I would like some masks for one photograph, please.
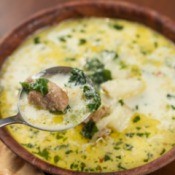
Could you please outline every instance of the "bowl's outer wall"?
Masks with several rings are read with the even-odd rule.
[[[59,3],[57,7],[43,11],[35,15],[15,29],[9,34],[4,38],[0,44],[0,68],[7,57],[12,54],[15,49],[19,47],[22,42],[31,34],[37,30],[47,26],[51,26],[67,19],[83,17],[102,17],[119,18],[139,22],[148,26],[162,34],[166,37],[175,42],[175,26],[173,22],[167,18],[149,9],[143,8],[129,3],[123,2],[119,2],[111,0],[100,0],[96,1],[92,0],[77,0],[73,1]],[[43,170],[52,174],[63,175],[89,175],[89,173],[84,172],[75,172],[68,170],[63,169],[49,164],[41,160],[28,152],[18,143],[11,136],[6,129],[2,128],[0,131],[0,137],[3,142],[14,152],[25,160]],[[92,175],[141,175],[149,173],[154,171],[166,165],[175,159],[175,148],[167,153],[161,157],[147,164],[133,169],[120,172],[106,173],[90,173]]]

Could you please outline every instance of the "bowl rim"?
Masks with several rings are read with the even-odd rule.
[[[153,24],[147,25],[151,28],[156,29],[166,37],[175,42],[175,25],[173,21],[163,15],[160,14],[149,8],[145,7],[141,7],[138,5],[131,3],[112,0],[100,0],[96,1],[92,0],[73,0],[71,1],[60,1],[56,7],[50,7],[52,8],[42,10],[23,22],[1,39],[0,46],[0,65],[3,65],[3,61],[24,41],[24,39],[37,30],[44,27],[48,26],[44,21],[52,18],[53,22],[49,24],[52,25],[69,18],[69,16],[64,19],[56,20],[56,17],[59,16],[59,11],[67,10],[66,11],[72,10],[76,7],[79,7],[87,5],[91,5],[95,6],[112,8],[113,5],[115,8],[119,8],[123,10],[129,10],[133,13],[139,14],[143,17],[145,17],[153,19]],[[15,153],[20,157],[26,161],[44,171],[52,174],[71,175],[90,175],[88,174],[95,175],[128,175],[145,174],[150,173],[166,165],[175,160],[175,147],[170,150],[166,153],[158,158],[148,163],[138,167],[127,170],[114,172],[94,173],[82,172],[78,172],[66,169],[61,168],[48,163],[40,159],[29,152],[18,143],[10,134],[5,128],[0,128],[0,139]],[[139,16],[137,22],[144,24],[146,22],[142,22]],[[123,18],[119,16],[118,18],[128,19],[124,17]],[[76,15],[81,17],[81,13]],[[75,10],[74,13],[78,13]],[[12,43],[15,41],[15,45]],[[22,30],[25,29],[25,31]]]

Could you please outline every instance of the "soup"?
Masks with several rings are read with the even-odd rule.
[[[140,24],[122,20],[102,18],[83,18],[62,22],[61,24],[43,29],[35,33],[24,41],[22,45],[6,60],[1,71],[0,82],[0,111],[1,117],[5,117],[13,115],[17,113],[17,95],[20,88],[19,82],[23,81],[28,77],[46,68],[57,66],[70,66],[84,70],[94,83],[100,94],[102,100],[100,109],[102,109],[94,115],[101,117],[83,123],[72,129],[62,132],[47,132],[20,125],[12,125],[7,127],[11,134],[23,147],[36,156],[45,161],[62,168],[78,171],[93,172],[108,172],[125,170],[140,166],[159,157],[171,149],[175,144],[175,48],[174,44],[156,32]]]
[[[41,72],[38,74],[43,74],[39,79],[36,75],[31,77],[35,78],[29,78],[24,82],[21,83],[23,89],[20,95],[20,99],[18,104],[20,113],[23,119],[30,125],[40,129],[51,131],[60,131],[68,129],[74,127],[79,124],[83,122],[87,117],[97,109],[98,109],[101,103],[101,99],[97,91],[92,85],[90,80],[84,73],[84,72],[78,69],[72,69],[68,67],[53,67],[55,68],[48,69]],[[48,71],[54,71],[57,70],[56,74],[49,74]],[[61,73],[65,68],[67,73]]]

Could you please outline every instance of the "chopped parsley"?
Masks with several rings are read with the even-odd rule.
[[[66,42],[66,40],[65,36],[61,36],[63,37],[59,37],[59,40],[62,42]]]
[[[83,38],[79,40],[79,45],[87,44],[85,43],[87,42],[86,39],[83,39]]]
[[[41,151],[39,147],[39,151],[35,154],[37,154],[47,160],[49,160],[50,156],[50,154],[48,150],[46,148]]]
[[[89,85],[85,85],[83,88],[83,91],[85,98],[89,100],[88,104],[87,105],[87,106],[91,112],[96,111],[99,107],[101,104],[101,99],[99,94],[94,88]]]
[[[106,154],[103,159],[105,160],[103,161],[107,161],[111,160],[111,157],[107,154]]]
[[[96,85],[100,85],[102,83],[112,79],[112,76],[110,70],[106,69],[105,68],[104,64],[102,62],[101,63],[99,59],[93,58],[95,59],[87,60],[87,61],[84,67],[84,68],[87,73],[87,74],[90,78]]]
[[[94,121],[93,120],[89,120],[88,123],[87,123],[83,126],[81,134],[86,138],[91,139],[92,139],[93,135],[97,132],[98,132],[98,129]]]
[[[160,155],[163,155],[166,151],[166,149],[164,147],[160,153]]]
[[[69,80],[70,83],[74,83],[76,85],[83,85],[83,93],[85,97],[88,101],[88,102],[87,106],[90,111],[92,112],[98,109],[101,104],[101,99],[99,94],[95,89],[94,87],[88,84],[87,83],[87,79],[83,71],[76,68],[74,68],[73,70],[72,68],[71,74]]]
[[[130,151],[133,149],[133,146],[129,144],[125,144],[124,147],[125,150]]]
[[[122,25],[118,24],[113,24],[112,27],[117,30],[123,30],[124,27]]]
[[[40,38],[39,37],[35,37],[33,41],[34,41],[34,44],[39,44],[40,42]]]
[[[140,132],[136,134],[138,137],[143,137],[144,135],[147,139],[149,137],[151,133],[147,132],[141,133]]]
[[[153,156],[153,154],[149,153],[147,153],[147,158],[142,161],[146,162],[150,161],[150,160]]]
[[[86,71],[95,71],[99,69],[104,69],[104,64],[102,62],[101,63],[99,59],[93,58],[95,59],[87,60],[85,65],[84,68]]]
[[[48,92],[48,80],[44,78],[40,78],[38,79],[34,82],[21,82],[21,85],[23,89],[26,93],[28,93],[33,90],[36,91],[40,92],[43,96],[47,94]]]
[[[125,167],[120,164],[122,163],[119,163],[118,166],[119,170],[127,170],[127,168],[125,168]]]
[[[54,163],[57,163],[60,159],[61,158],[57,155],[55,156],[54,157]]]
[[[118,102],[122,107],[124,104],[124,103],[123,99],[119,99],[121,100],[118,100]]]
[[[175,98],[175,95],[169,94],[167,94],[167,98]]]
[[[128,137],[132,138],[135,134],[136,133],[126,133],[125,135]]]
[[[133,123],[136,123],[140,121],[140,116],[135,116],[133,120]]]
[[[76,85],[83,85],[87,83],[87,80],[85,75],[83,71],[79,69],[75,68],[73,68],[71,72],[71,74],[69,80],[70,83],[74,83]]]

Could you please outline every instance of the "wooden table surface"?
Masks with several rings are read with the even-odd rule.
[[[7,33],[12,29],[23,21],[28,17],[39,10],[42,9],[54,6],[59,3],[60,0],[0,0],[0,37],[4,36]],[[139,4],[142,6],[145,6],[150,7],[169,17],[173,20],[175,21],[175,0],[125,0],[126,1],[127,1]],[[151,175],[175,175],[175,160],[174,162],[163,168],[155,172],[150,174]],[[124,0],[120,0],[120,1],[124,1]]]

